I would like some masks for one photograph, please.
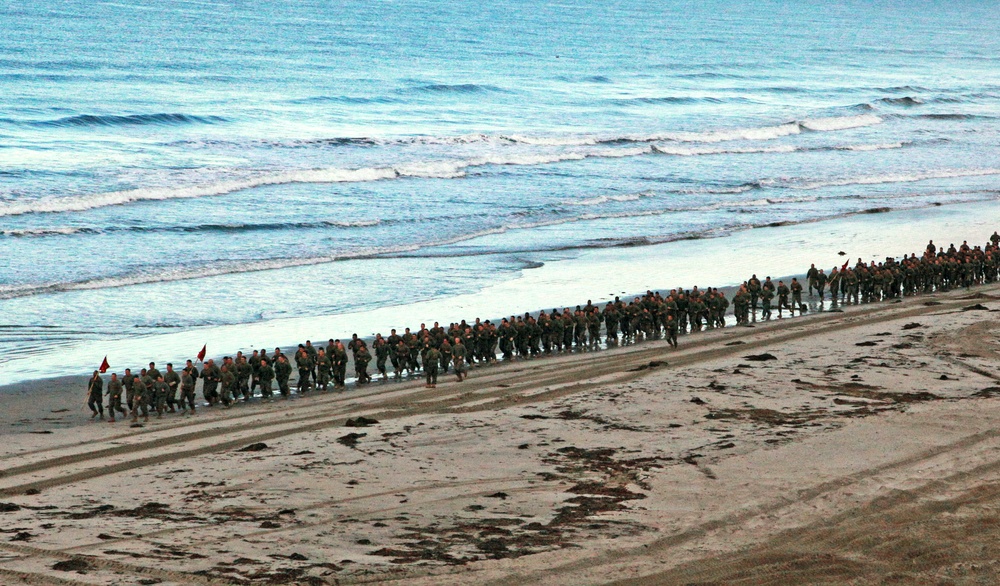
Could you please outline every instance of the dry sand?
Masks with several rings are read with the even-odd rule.
[[[0,584],[346,584],[392,582],[415,584],[966,583],[1000,583],[1000,436],[994,423],[999,415],[1000,286],[962,291],[687,336],[676,352],[659,343],[474,370],[464,383],[384,385],[234,410],[200,410],[196,418],[168,418],[139,427],[82,422],[79,410],[55,413],[60,398],[85,399],[76,382],[45,381],[45,400],[30,400],[40,389],[2,395],[5,451],[0,486]],[[348,428],[361,415],[378,423]]]

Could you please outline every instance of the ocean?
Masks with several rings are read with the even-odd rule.
[[[867,259],[919,251],[928,238],[983,240],[1000,225],[1000,36],[1000,11],[988,2],[579,1],[442,3],[413,0],[344,3],[255,1],[93,2],[0,3],[0,384],[89,371],[107,355],[114,369],[192,357],[206,342],[212,355],[443,321],[490,317],[645,290],[738,283],[755,273],[792,274],[815,262],[838,264],[837,250]]]

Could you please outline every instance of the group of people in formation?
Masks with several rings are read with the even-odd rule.
[[[228,407],[238,400],[250,401],[258,392],[263,401],[273,400],[275,384],[282,399],[291,396],[291,375],[297,369],[296,392],[302,395],[313,390],[345,389],[349,362],[354,364],[356,385],[365,385],[373,380],[367,369],[374,358],[376,372],[385,381],[391,363],[395,380],[422,371],[428,388],[435,388],[439,374],[453,372],[459,382],[467,377],[468,367],[536,357],[542,354],[599,349],[603,341],[608,347],[662,338],[676,349],[679,334],[724,327],[730,305],[738,325],[758,319],[771,320],[776,298],[778,315],[807,311],[801,295],[818,296],[822,305],[828,295],[832,303],[863,303],[1000,281],[1000,235],[995,231],[986,245],[970,247],[967,242],[941,251],[930,240],[923,254],[865,264],[860,258],[852,268],[848,262],[827,272],[812,265],[807,272],[805,286],[794,277],[787,283],[753,275],[738,288],[731,301],[717,288],[672,289],[666,297],[651,290],[627,303],[617,297],[600,308],[589,301],[585,306],[502,318],[498,324],[489,320],[453,323],[446,328],[436,322],[429,329],[423,323],[416,332],[392,330],[387,338],[378,333],[370,345],[356,334],[345,344],[332,338],[324,348],[309,341],[299,345],[290,360],[278,347],[270,355],[264,350],[204,362],[200,371],[190,359],[178,372],[170,362],[162,373],[153,362],[135,374],[127,368],[121,378],[113,372],[105,390],[100,371],[95,371],[88,384],[88,404],[94,417],[104,418],[103,398],[107,395],[110,421],[118,414],[148,420],[149,413],[196,413],[196,383],[200,378],[206,403]]]
[[[194,414],[196,410],[196,383],[202,379],[202,393],[209,407],[219,404],[226,408],[238,401],[250,402],[259,388],[260,398],[268,402],[274,398],[274,385],[282,398],[288,398],[292,393],[290,383],[294,365],[298,372],[296,391],[301,395],[313,390],[345,389],[350,351],[358,385],[372,382],[368,367],[373,357],[365,341],[355,334],[346,346],[339,340],[330,339],[327,347],[316,347],[309,341],[299,346],[291,361],[278,346],[270,356],[266,350],[254,350],[250,357],[239,351],[235,357],[226,356],[218,364],[213,358],[203,363],[201,370],[189,359],[179,372],[170,362],[162,373],[154,362],[134,373],[127,367],[121,379],[113,372],[105,390],[101,372],[96,369],[88,384],[88,405],[93,413],[92,418],[104,418],[104,396],[108,397],[109,422],[114,422],[118,413],[125,417],[130,414],[134,422],[141,415],[146,422],[153,410],[159,418],[166,413]],[[470,355],[465,346],[466,335],[454,335],[454,342],[435,336],[433,344],[425,328],[423,342],[407,328],[403,336],[397,335],[395,329],[387,339],[378,334],[372,344],[379,373],[387,379],[386,362],[390,357],[396,379],[423,369],[427,379],[427,387],[435,388],[439,371],[446,373],[452,369],[459,383],[467,378],[467,359]]]
[[[873,261],[866,265],[860,258],[853,267],[848,263],[835,267],[828,273],[812,264],[806,273],[806,282],[809,298],[818,295],[821,305],[828,296],[834,307],[839,303],[865,303],[957,288],[996,282],[1000,279],[1000,233],[995,232],[984,246],[970,246],[966,240],[957,248],[953,243],[946,250],[938,248],[931,239],[920,257],[914,253],[899,260],[891,257],[880,263]],[[781,280],[775,285],[768,276],[763,283],[755,275],[742,284],[733,299],[734,315],[738,323],[745,323],[756,316],[757,303],[761,304],[761,319],[770,319],[775,296],[780,317],[783,309],[803,311],[802,297],[803,285],[794,277],[787,286]]]

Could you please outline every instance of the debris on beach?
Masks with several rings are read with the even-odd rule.
[[[52,566],[53,570],[68,572],[85,572],[92,569],[93,567],[91,563],[79,557],[75,557],[68,560],[57,562]]]
[[[335,441],[350,448],[354,448],[357,446],[358,440],[368,435],[364,433],[352,433],[342,436]]]
[[[259,442],[250,444],[236,451],[243,452],[256,452],[265,450],[269,448],[269,446],[263,442]]]
[[[628,370],[631,372],[643,371],[645,370],[652,369],[668,365],[667,361],[654,361],[656,360],[648,362],[650,363],[642,365]]]

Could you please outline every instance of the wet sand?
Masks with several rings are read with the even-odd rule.
[[[3,409],[33,423],[7,428],[0,491],[0,577],[9,584],[325,584],[329,583],[498,584],[872,583],[888,579],[904,583],[995,583],[1000,576],[996,550],[1000,435],[995,429],[1000,397],[1000,285],[926,296],[687,336],[675,352],[660,342],[479,369],[463,384],[445,375],[435,390],[414,381],[228,410],[200,410],[196,418],[166,418],[138,427],[81,422],[81,411],[53,413],[59,395],[84,397],[75,381],[45,381],[45,401],[28,388],[3,393]]]

